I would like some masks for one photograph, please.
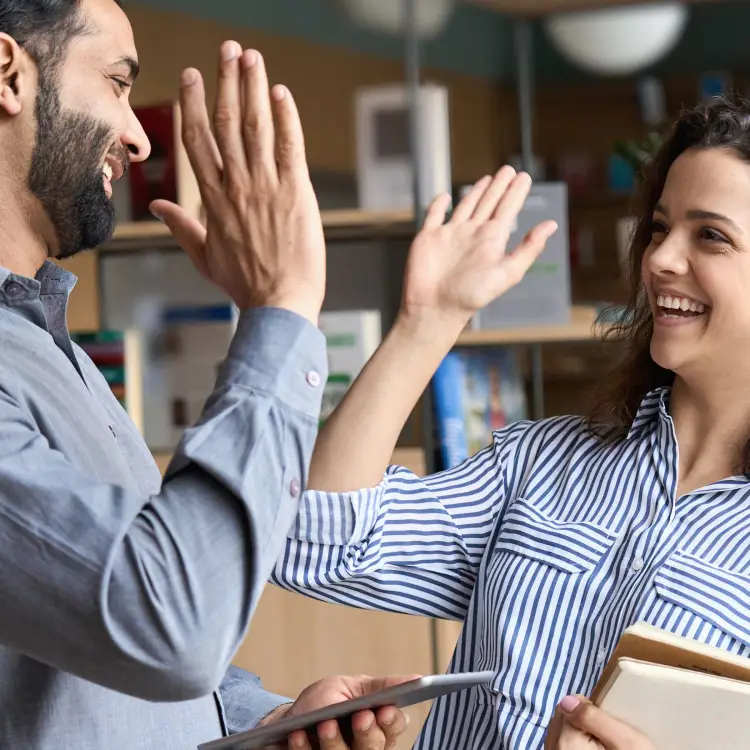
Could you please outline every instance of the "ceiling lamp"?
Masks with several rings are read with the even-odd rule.
[[[407,0],[341,0],[344,7],[352,19],[360,25],[369,29],[395,35],[404,35],[406,23]],[[436,36],[444,29],[455,6],[455,0],[415,0],[415,17],[418,37],[431,38]]]
[[[687,7],[680,2],[665,2],[638,6],[627,6],[552,15],[545,22],[547,33],[560,53],[576,66],[590,73],[601,75],[626,75],[648,67],[670,52],[679,40],[684,30],[688,15]]]

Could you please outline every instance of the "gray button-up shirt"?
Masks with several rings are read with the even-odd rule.
[[[76,279],[50,262],[32,280],[0,270],[0,748],[28,750],[190,750],[224,732],[224,706],[218,689],[298,509],[297,487],[304,485],[315,436],[327,366],[322,332],[298,316],[275,308],[245,312],[199,424],[185,433],[164,482],[142,438],[91,361],[71,342],[65,323],[67,299]],[[239,691],[236,673],[227,692],[247,703],[240,707],[249,726],[281,701],[250,681]]]

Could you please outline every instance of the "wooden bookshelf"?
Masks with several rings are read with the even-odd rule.
[[[566,324],[554,325],[511,327],[506,329],[466,330],[459,338],[457,346],[472,346],[536,344],[559,342],[588,341],[597,339],[595,328],[597,313],[596,308],[585,306],[572,306],[571,311],[570,322]]]
[[[414,215],[412,211],[369,212],[355,209],[321,211],[321,215],[326,236],[329,240],[379,237],[410,237],[415,231]],[[118,224],[113,241],[102,250],[106,251],[125,251],[177,246],[165,224],[157,220],[138,221]]]

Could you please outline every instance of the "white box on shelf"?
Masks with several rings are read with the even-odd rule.
[[[564,183],[535,183],[519,216],[508,246],[509,253],[537,223],[549,219],[557,221],[558,230],[550,239],[545,250],[529,270],[521,282],[474,316],[472,328],[491,329],[537,325],[549,325],[566,324],[570,322],[571,298],[567,187]]]
[[[320,421],[325,421],[342,400],[348,389],[380,345],[382,337],[382,324],[381,313],[377,310],[349,310],[337,312],[323,312],[320,316],[319,326],[326,339],[329,373],[328,380],[325,387]]]
[[[414,209],[413,184],[413,161],[411,153],[409,90],[403,83],[359,89],[355,96],[358,192],[360,209],[371,211],[405,210]],[[418,134],[419,160],[421,166],[420,191],[425,208],[438,193],[451,192],[450,131],[448,93],[444,86],[423,83],[418,90]]]

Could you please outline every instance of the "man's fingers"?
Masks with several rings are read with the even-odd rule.
[[[205,276],[208,276],[208,269],[206,265],[205,251],[206,229],[198,220],[188,214],[182,207],[165,200],[156,200],[150,206],[152,213],[165,223],[176,240],[186,253],[198,271]]]
[[[475,221],[482,222],[489,220],[493,215],[502,199],[516,176],[516,172],[511,166],[505,166],[496,173],[496,174],[481,197],[475,209],[472,217]]]
[[[294,100],[290,91],[284,86],[278,85],[273,87],[272,92],[273,107],[276,119],[276,158],[278,165],[279,179],[283,181],[302,177],[307,178],[308,173],[303,132],[300,117]]]
[[[363,695],[367,695],[419,679],[422,675],[394,675],[387,677],[376,677],[362,676],[358,678]]]
[[[387,707],[379,710],[376,714],[376,721],[385,736],[385,750],[390,750],[397,747],[398,741],[400,737],[406,729],[409,723],[409,716],[394,707]]]
[[[369,711],[364,711],[356,714],[352,718],[352,731],[353,737],[352,750],[384,750],[389,747],[384,731],[379,725],[373,712]]]
[[[196,69],[188,68],[183,72],[180,93],[180,100],[182,139],[204,202],[209,200],[211,194],[219,189],[221,183],[222,165],[220,154],[210,126],[205,97],[205,87],[201,74]]]
[[[251,175],[272,178],[275,182],[277,174],[274,146],[275,142],[273,117],[270,102],[268,77],[262,55],[255,50],[246,50],[242,55],[241,61],[243,102],[242,107],[242,130],[246,154]]]
[[[247,173],[247,161],[240,127],[241,111],[240,66],[241,47],[237,42],[227,41],[221,46],[218,79],[218,89],[213,118],[214,131],[224,167],[224,174],[230,181],[243,178]]]
[[[312,750],[312,747],[305,731],[298,731],[289,736],[287,750]],[[272,747],[266,750],[273,750]]]
[[[444,223],[446,214],[451,202],[451,195],[444,193],[437,196],[431,203],[426,212],[423,227],[427,229],[434,229],[439,227]]]
[[[337,722],[335,719],[321,723],[318,727],[318,735],[320,750],[349,750],[349,747],[343,737]]]
[[[451,223],[456,223],[470,220],[479,201],[492,180],[491,176],[487,175],[476,182],[469,191],[458,204],[453,212],[451,219]]]

